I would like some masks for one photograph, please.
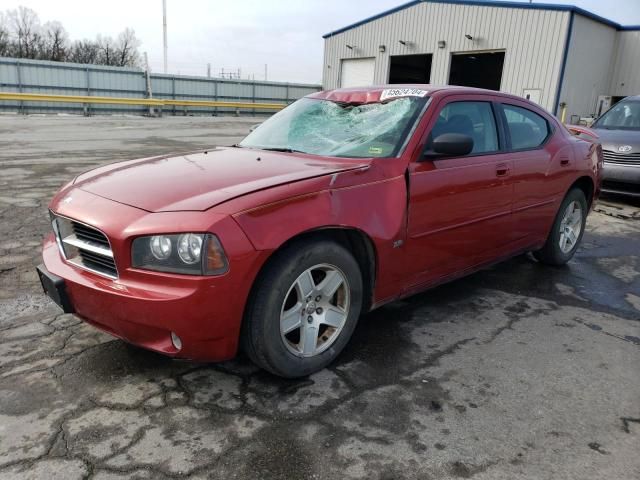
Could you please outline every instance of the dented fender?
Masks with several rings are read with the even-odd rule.
[[[292,238],[310,231],[332,228],[355,229],[365,234],[371,241],[375,249],[377,261],[377,278],[385,281],[375,283],[374,299],[385,299],[392,285],[402,277],[403,263],[398,261],[398,253],[397,248],[403,244],[406,232],[407,189],[404,174],[365,184],[345,186],[337,188],[328,188],[317,192],[279,201],[240,212],[233,216],[257,250],[275,251]],[[337,183],[337,179],[333,178],[330,182]]]

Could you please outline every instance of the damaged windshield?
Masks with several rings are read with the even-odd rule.
[[[303,98],[271,117],[246,137],[238,146],[242,147],[291,152],[302,152],[316,155],[359,158],[372,157],[392,157],[397,156],[417,118],[427,98],[403,97],[384,103],[355,104],[343,104],[325,100]]]

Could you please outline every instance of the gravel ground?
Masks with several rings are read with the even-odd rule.
[[[0,116],[0,478],[18,478],[188,478],[457,479],[640,479],[640,203],[607,198],[589,218],[585,240],[575,259],[565,268],[546,268],[524,255],[466,278],[382,308],[363,317],[349,346],[336,364],[304,380],[286,381],[261,372],[242,358],[215,366],[175,361],[131,347],[89,327],[71,315],[64,315],[42,294],[33,268],[40,262],[40,242],[49,228],[46,205],[55,190],[78,172],[110,161],[235,143],[256,120],[240,118],[168,117],[154,119],[136,117]]]

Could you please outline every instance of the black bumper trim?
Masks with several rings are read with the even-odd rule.
[[[46,295],[50,297],[55,303],[63,309],[64,313],[74,313],[75,311],[68,295],[66,291],[66,287],[64,279],[48,271],[45,266],[42,264],[36,267],[37,272],[41,282],[41,284]]]

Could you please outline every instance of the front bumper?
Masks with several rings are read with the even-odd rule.
[[[604,192],[625,194],[627,195],[640,196],[640,165],[628,165],[614,164],[605,162],[603,170],[603,180],[602,189]]]
[[[236,354],[242,317],[251,282],[257,272],[259,261],[239,262],[227,274],[217,277],[184,276],[151,272],[126,272],[116,281],[79,268],[66,262],[61,256],[53,234],[45,239],[43,253],[45,271],[63,280],[67,306],[64,311],[72,311],[80,318],[99,329],[135,345],[170,356],[201,361],[219,361],[232,358]],[[171,338],[172,331],[181,339],[181,349],[175,348]]]

